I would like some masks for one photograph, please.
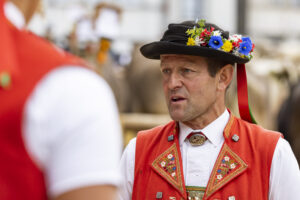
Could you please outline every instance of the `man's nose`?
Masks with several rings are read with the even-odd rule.
[[[182,80],[179,74],[175,73],[172,73],[169,79],[168,84],[169,89],[173,90],[181,87],[182,85]]]

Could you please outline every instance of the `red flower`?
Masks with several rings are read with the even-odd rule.
[[[234,47],[239,47],[241,42],[243,41],[240,39],[237,40],[239,41],[232,42],[233,47],[236,48]]]
[[[211,34],[211,32],[206,29],[203,29],[205,30],[201,33],[200,37],[204,39],[205,38],[210,36]]]
[[[252,43],[252,50],[249,52],[253,52],[253,51],[255,47],[254,43]]]

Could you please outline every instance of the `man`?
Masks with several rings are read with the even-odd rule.
[[[238,63],[238,86],[239,100],[245,101],[245,77],[243,72],[244,64],[252,58],[253,45],[250,38],[237,35],[230,35],[215,25],[206,23],[202,19],[199,23],[189,22],[184,22],[180,24],[170,24],[160,41],[144,45],[141,49],[142,54],[147,58],[161,60],[161,68],[163,79],[163,87],[170,116],[174,121],[162,126],[139,132],[136,138],[130,141],[123,154],[121,167],[125,176],[121,199],[191,199],[200,200],[226,199],[260,200],[299,199],[300,172],[298,164],[288,143],[282,138],[280,133],[270,131],[235,117],[225,108],[225,96],[226,90],[232,80],[234,63]],[[240,115],[249,121],[253,121],[247,106],[240,105]]]
[[[21,199],[26,200],[44,200],[49,199],[58,200],[115,199],[117,187],[120,183],[121,177],[117,169],[121,151],[121,133],[117,109],[113,95],[108,85],[80,59],[70,55],[44,40],[25,30],[25,26],[29,21],[39,1],[35,0],[12,0],[5,3],[0,0],[0,28],[1,32],[0,61],[0,157],[1,161],[0,172],[0,199],[11,200]]]
[[[121,10],[118,6],[111,4],[100,2],[95,8],[95,13],[93,17],[93,24],[95,33],[99,41],[99,47],[97,55],[97,60],[99,64],[103,64],[107,62],[109,52],[111,45],[112,42],[119,37],[120,33],[120,26]]]

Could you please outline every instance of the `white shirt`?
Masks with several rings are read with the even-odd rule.
[[[31,158],[40,168],[44,172],[49,196],[53,197],[77,188],[94,185],[108,184],[118,186],[122,180],[118,168],[122,145],[121,130],[117,107],[112,91],[106,82],[95,73],[90,70],[77,66],[64,66],[53,70],[47,74],[40,81],[36,86],[25,104],[23,122],[23,134],[25,145]],[[20,16],[20,11],[11,3],[7,1],[5,9],[8,7],[15,7],[6,11],[7,17],[13,24],[16,20],[11,20],[10,16],[14,16],[14,12],[19,13],[15,16]],[[13,18],[15,19],[20,22],[20,18]]]
[[[25,23],[25,19],[23,15],[20,11],[12,2],[9,1],[4,4],[4,12],[7,19],[18,28],[21,29],[24,27]]]
[[[201,130],[193,130],[181,123],[179,123],[180,127],[179,138],[180,149],[182,157],[183,170],[185,183],[186,186],[193,186],[206,187],[209,179],[209,177],[222,146],[224,142],[223,131],[229,119],[229,114],[226,109],[222,115],[221,115],[214,121]],[[298,200],[300,196],[300,192],[299,188],[300,184],[300,173],[298,164],[289,144],[286,140],[280,138],[276,146],[272,162],[270,176],[269,200],[281,200],[285,199],[292,200]],[[122,190],[120,195],[120,199],[127,200],[131,199],[132,190],[134,181],[135,151],[136,143],[136,137],[129,142],[129,143],[124,151],[121,161],[121,169],[124,176],[124,181],[122,185]],[[205,134],[208,139],[202,146],[191,146],[186,137],[193,131],[200,131]],[[201,160],[195,159],[201,157]]]

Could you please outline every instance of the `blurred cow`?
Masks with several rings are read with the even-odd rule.
[[[278,130],[283,133],[284,133],[285,138],[289,141],[298,161],[299,164],[300,162],[300,81],[294,85],[290,87],[290,94],[287,99],[283,103],[278,116]]]

